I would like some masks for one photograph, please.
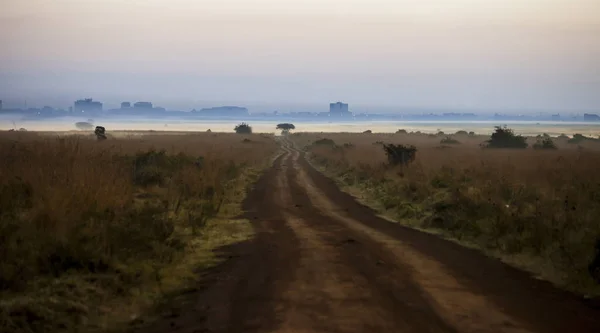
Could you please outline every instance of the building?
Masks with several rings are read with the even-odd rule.
[[[131,107],[131,103],[129,102],[122,102],[121,105],[121,109],[131,108],[129,107]]]
[[[350,116],[351,114],[349,111],[348,104],[340,102],[335,102],[337,103],[330,103],[330,108],[329,115],[335,117],[346,116]]]
[[[234,117],[245,117],[249,115],[248,109],[244,107],[232,106],[219,106],[221,107],[203,108],[199,111],[192,111],[193,114],[203,116],[210,116],[217,117],[221,116]]]
[[[151,109],[153,108],[153,104],[150,102],[138,102],[134,103],[134,108],[137,109]]]
[[[583,118],[585,122],[586,121],[600,121],[600,116],[596,114],[589,114],[585,113]]]
[[[103,104],[101,102],[95,101],[94,102],[92,98],[88,98],[81,100],[74,101],[73,112],[75,114],[87,113],[85,114],[102,112],[103,108]]]

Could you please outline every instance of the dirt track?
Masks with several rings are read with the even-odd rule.
[[[575,297],[494,260],[445,240],[385,221],[338,189],[334,183],[311,167],[302,153],[284,140],[283,153],[250,193],[244,208],[256,227],[257,236],[254,240],[223,251],[229,260],[207,273],[202,288],[186,296],[189,303],[180,303],[177,314],[139,330],[145,332],[443,332],[582,332],[600,332],[600,311],[588,307]]]

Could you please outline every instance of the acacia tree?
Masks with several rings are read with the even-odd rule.
[[[282,130],[282,134],[285,135],[289,134],[290,131],[295,129],[295,125],[290,123],[281,123],[276,126],[276,129],[278,129]]]

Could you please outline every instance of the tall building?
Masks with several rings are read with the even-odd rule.
[[[150,102],[138,102],[134,103],[134,108],[139,109],[151,109],[153,108],[153,104]]]
[[[340,102],[335,102],[337,103],[330,103],[330,111],[329,109],[330,116],[348,116],[352,114],[349,111],[348,104]]]
[[[85,113],[83,114],[96,113],[101,112],[103,109],[103,105],[101,102],[95,101],[94,102],[92,98],[85,98],[87,99],[79,100],[75,101],[74,104],[73,109],[73,113],[78,114]]]

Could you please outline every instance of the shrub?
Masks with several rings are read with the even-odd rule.
[[[364,134],[372,134],[372,131],[371,130],[367,130],[362,133]]]
[[[238,124],[234,129],[237,134],[252,134],[252,127],[246,123],[242,122],[243,123]]]
[[[574,134],[573,138],[569,139],[568,142],[568,143],[572,144],[576,144],[581,143],[587,141],[600,141],[597,139],[595,139],[591,137],[587,137],[581,134]]]
[[[460,130],[455,133],[457,135],[468,135],[468,132],[463,130]]]
[[[388,162],[391,165],[407,165],[412,162],[413,162],[416,156],[417,148],[411,145],[407,146],[400,144],[397,145],[393,144],[383,144],[383,148],[387,156]]]
[[[441,144],[460,144],[460,142],[459,141],[448,136],[440,141]]]
[[[94,132],[96,136],[98,141],[106,140],[107,138],[105,132],[105,128],[101,126],[96,126],[95,131],[96,132]]]
[[[475,132],[471,131],[467,134],[470,136],[475,136]]]
[[[396,134],[407,134],[407,131],[404,129],[400,129],[396,131]]]
[[[508,128],[505,125],[504,127],[496,126],[495,131],[491,136],[490,140],[486,141],[487,145],[484,147],[491,148],[509,148],[522,149],[527,148],[526,137],[514,134],[513,130]]]
[[[557,147],[551,138],[548,137],[537,141],[533,146],[534,149],[546,149],[553,150],[557,149]]]
[[[323,145],[334,146],[335,144],[335,142],[331,139],[325,138],[321,138],[323,139],[316,140],[314,143],[314,145]]]

